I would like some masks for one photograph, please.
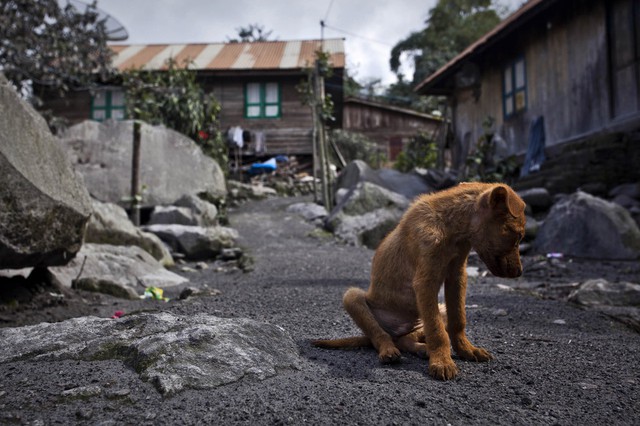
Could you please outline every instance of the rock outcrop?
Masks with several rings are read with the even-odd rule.
[[[138,373],[141,379],[154,385],[162,395],[171,395],[186,389],[209,389],[240,380],[261,380],[276,375],[280,369],[298,369],[301,362],[296,343],[281,327],[244,318],[227,319],[204,314],[184,316],[164,312],[160,313],[142,313],[125,316],[119,319],[108,319],[93,317],[81,317],[57,323],[43,323],[33,326],[0,329],[0,363],[19,361],[75,360],[80,361],[109,360],[119,360]],[[90,393],[101,392],[97,385]]]
[[[142,248],[150,254],[164,266],[168,267],[174,264],[173,259],[168,249],[156,235],[145,232],[133,225],[123,208],[113,203],[103,203],[92,199],[93,213],[85,234],[85,243],[108,244],[122,246],[126,246],[133,245]]]
[[[49,271],[58,285],[68,288],[73,288],[104,293],[123,298],[136,299],[144,293],[145,288],[150,287],[166,288],[186,283],[188,279],[167,270],[147,252],[136,246],[116,246],[105,244],[84,244],[76,257],[67,265],[63,267],[50,267]]]
[[[184,254],[187,259],[192,260],[212,260],[222,253],[223,249],[234,247],[235,241],[238,237],[238,233],[235,229],[221,226],[209,227],[192,226],[173,224],[157,224],[143,227],[143,229],[158,236],[162,240],[170,247],[172,251]]]
[[[86,224],[91,214],[91,203],[87,191],[75,174],[65,153],[49,130],[45,120],[17,94],[4,77],[0,75],[0,268],[19,268],[37,266],[64,265],[75,256],[81,246]]]
[[[226,186],[223,173],[219,165],[212,159],[203,154],[197,144],[187,137],[163,126],[151,126],[143,123],[141,127],[140,182],[143,186],[142,203],[145,207],[172,203],[185,194],[209,193],[213,196],[222,196],[226,194]],[[121,204],[130,196],[132,157],[133,121],[109,121],[102,123],[86,121],[69,128],[61,136],[62,144],[69,153],[75,168],[83,177],[87,188],[93,197],[101,201]]]
[[[570,195],[555,204],[540,227],[534,242],[534,250],[540,253],[558,252],[571,256],[599,259],[626,260],[636,259],[640,257],[640,230],[627,210],[616,204],[580,191]]]

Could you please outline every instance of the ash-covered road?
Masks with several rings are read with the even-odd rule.
[[[351,285],[366,287],[373,251],[346,246],[312,232],[315,228],[296,215],[285,211],[287,205],[300,200],[277,198],[245,204],[230,215],[231,221],[255,260],[254,272],[225,274],[208,269],[189,274],[193,285],[220,289],[221,294],[172,302],[154,308],[185,315],[204,313],[225,317],[245,317],[282,326],[298,344],[301,360],[300,369],[286,369],[260,382],[249,377],[211,390],[188,390],[163,398],[150,383],[142,381],[136,373],[117,360],[73,361],[16,361],[0,364],[0,423],[35,424],[296,424],[453,424],[567,424],[637,424],[640,413],[640,336],[621,324],[599,314],[583,311],[559,301],[542,300],[498,286],[509,281],[490,277],[479,278],[470,283],[468,295],[468,335],[472,341],[493,353],[496,359],[489,363],[472,363],[455,359],[461,373],[455,381],[439,382],[427,376],[427,361],[406,354],[398,365],[380,365],[374,350],[332,351],[311,347],[311,338],[351,336],[359,332],[340,306],[343,291]],[[93,387],[103,391],[75,397],[62,397],[65,388]],[[470,264],[483,267],[472,258]]]

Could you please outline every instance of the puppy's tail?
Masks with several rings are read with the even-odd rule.
[[[373,347],[371,341],[368,337],[364,336],[360,336],[358,337],[352,337],[336,339],[324,340],[316,340],[312,341],[312,344],[317,347],[328,349],[345,349],[362,348]]]

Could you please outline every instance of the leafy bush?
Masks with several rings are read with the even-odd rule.
[[[436,142],[430,138],[424,133],[421,132],[412,138],[403,151],[397,157],[394,164],[395,169],[405,173],[411,171],[416,167],[425,168],[434,168],[437,163],[437,156],[438,150]]]
[[[493,126],[495,120],[489,116],[483,121],[482,125],[484,133],[479,137],[475,150],[468,155],[466,161],[465,176],[465,180],[471,181],[492,182],[505,182],[510,183],[514,178],[517,167],[517,163],[514,156],[507,157],[496,161],[495,157],[496,145],[495,147]]]
[[[329,136],[338,148],[347,163],[358,159],[364,161],[371,166],[375,167],[384,161],[384,154],[379,152],[377,144],[369,139],[364,135],[360,133],[337,129],[331,131]]]
[[[200,145],[204,153],[215,159],[220,165],[226,175],[228,162],[226,145],[219,130],[218,118],[221,107],[212,94],[204,92],[200,85],[196,81],[196,76],[194,71],[188,69],[188,63],[181,69],[174,60],[170,58],[167,62],[167,69],[162,72],[151,72],[138,69],[122,72],[123,82],[127,95],[127,109],[130,116],[135,119],[139,119],[152,124],[162,124],[190,137]]]

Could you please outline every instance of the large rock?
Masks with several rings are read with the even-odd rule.
[[[367,182],[361,182],[344,196],[340,202],[332,211],[325,221],[325,226],[339,238],[350,244],[359,245],[364,245],[370,248],[375,249],[384,236],[396,226],[409,204],[409,200],[401,194],[395,193],[377,185]]]
[[[333,220],[335,227],[333,231],[334,235],[343,241],[349,244],[359,246],[365,246],[371,249],[375,250],[385,236],[395,228],[403,215],[403,211],[398,209],[379,209],[357,216],[341,215]]]
[[[128,246],[133,245],[140,247],[149,253],[164,266],[174,266],[174,261],[168,249],[156,235],[145,232],[135,226],[129,219],[124,209],[116,204],[110,203],[103,203],[92,199],[93,213],[85,234],[85,242],[90,243]]]
[[[143,206],[152,206],[162,204],[171,204],[185,194],[196,194],[205,192],[218,197],[226,194],[226,186],[223,173],[219,165],[212,159],[204,155],[195,142],[183,135],[163,126],[151,126],[143,123],[141,127],[140,172],[140,181],[144,188],[142,202]],[[117,121],[109,120],[103,123],[86,121],[69,128],[61,136],[62,143],[69,152],[75,168],[84,178],[85,183],[92,196],[100,201],[121,204],[130,196],[132,157],[133,121]]]
[[[142,295],[146,287],[156,287],[165,288],[187,283],[187,279],[167,270],[147,252],[136,246],[115,246],[104,244],[84,244],[77,256],[66,266],[48,268],[53,278],[59,285],[69,288],[73,287],[80,289],[104,293],[123,298],[135,299]]]
[[[550,208],[553,203],[553,199],[551,195],[547,189],[542,187],[538,187],[536,188],[532,188],[520,191],[518,191],[518,195],[522,198],[524,202],[536,212],[541,211],[546,211]]]
[[[191,210],[196,220],[196,225],[205,227],[210,226],[216,226],[218,223],[218,211],[216,205],[201,199],[197,196],[190,194],[185,194],[174,202],[174,206],[187,208]]]
[[[627,282],[610,282],[604,279],[593,279],[585,282],[577,289],[570,294],[568,300],[577,304],[585,306],[595,306],[599,305],[616,306],[633,306],[640,307],[640,285]]]
[[[45,121],[33,108],[20,98],[1,73],[0,75],[0,268],[20,268],[34,266],[64,265],[77,253],[81,246],[86,224],[91,214],[91,203],[87,191],[75,175],[65,153],[49,130]]]
[[[219,226],[213,227],[204,227],[180,225],[164,225],[159,224],[145,226],[144,229],[156,235],[172,248],[171,249],[175,252],[183,253],[187,259],[194,260],[201,260],[214,259],[222,253],[223,249],[233,247],[238,236],[237,230],[231,228]]]
[[[184,316],[163,312],[128,315],[116,320],[93,317],[81,317],[57,323],[45,323],[25,327],[0,329],[0,363],[73,360],[79,361],[120,360],[139,375],[142,380],[152,383],[161,394],[170,395],[185,389],[210,389],[241,380],[260,380],[277,375],[279,370],[289,368],[298,369],[301,363],[296,343],[281,327],[244,318],[231,319],[202,314]],[[99,386],[94,393],[100,391]]]
[[[623,208],[615,204],[580,191],[564,198],[554,205],[539,230],[533,247],[538,253],[558,252],[572,256],[599,259],[630,260],[640,258],[640,231],[628,212]]]
[[[360,184],[365,182],[376,185],[400,194],[409,199],[412,199],[421,194],[433,192],[433,188],[429,186],[423,177],[416,173],[402,173],[396,170],[390,169],[384,169],[374,170],[368,164],[361,160],[355,160],[347,165],[338,177],[336,185],[336,190],[346,189],[349,190],[353,189]]]
[[[190,209],[185,207],[171,206],[155,206],[153,209],[149,218],[148,225],[162,224],[164,225],[169,224],[173,224],[193,226],[197,226],[198,223],[194,215]]]

